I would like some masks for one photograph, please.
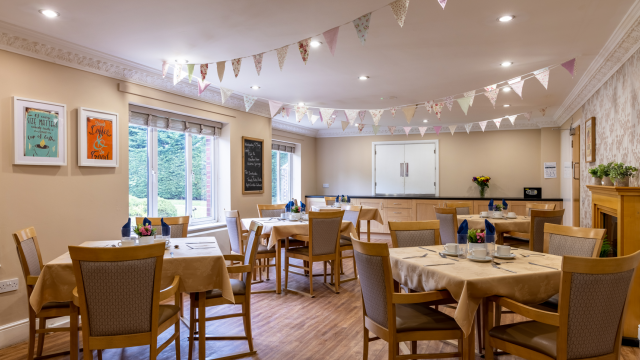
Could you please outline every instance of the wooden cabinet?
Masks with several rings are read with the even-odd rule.
[[[412,221],[412,215],[411,208],[412,200],[408,199],[404,199],[400,200],[396,199],[386,199],[383,216],[384,224],[383,233],[390,233],[388,223],[392,221]]]
[[[412,220],[421,221],[436,220],[435,207],[437,207],[439,203],[443,202],[440,200],[426,200],[420,199],[418,200],[412,200],[412,210],[413,216]]]
[[[324,198],[315,198],[307,197],[305,200],[305,204],[308,210],[306,211],[311,211],[312,206],[325,206],[326,204]]]
[[[391,199],[387,199],[386,202],[386,207],[389,208],[399,208],[410,209],[412,200],[408,199],[396,200]]]

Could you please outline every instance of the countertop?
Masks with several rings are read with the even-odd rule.
[[[484,200],[488,201],[492,199],[496,200],[517,201],[564,201],[560,198],[543,198],[539,199],[519,197],[491,197],[489,196],[484,198],[478,197],[467,197],[445,196],[423,195],[409,195],[405,194],[399,195],[353,195],[349,194],[349,198],[372,199],[418,199],[449,200],[472,201],[477,200],[479,201]],[[314,198],[323,198],[326,196],[336,197],[338,195],[308,195],[305,197]]]

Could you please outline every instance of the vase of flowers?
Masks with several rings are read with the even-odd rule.
[[[291,207],[291,212],[289,215],[289,219],[292,220],[299,220],[301,216],[300,211],[300,207],[297,205],[293,205],[295,206]]]
[[[489,188],[489,183],[491,179],[490,177],[486,176],[480,176],[478,177],[473,177],[472,180],[479,188],[479,193],[481,198],[485,198],[486,189]]]
[[[139,244],[152,244],[155,238],[156,233],[156,229],[154,229],[150,224],[148,225],[139,225],[135,226],[133,230],[135,234],[137,234],[139,238]]]
[[[615,186],[624,187],[629,187],[629,177],[633,176],[634,173],[638,171],[638,169],[632,166],[625,166],[625,164],[621,162],[619,163],[612,163],[610,170],[610,178],[615,182]]]
[[[341,194],[340,199],[342,204],[348,204],[350,199],[349,198],[348,196],[342,195]]]

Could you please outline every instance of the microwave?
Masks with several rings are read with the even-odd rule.
[[[541,188],[539,187],[535,188],[531,187],[525,187],[524,190],[524,199],[541,199],[542,197]]]

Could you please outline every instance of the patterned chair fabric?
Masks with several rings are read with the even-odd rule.
[[[454,230],[454,220],[452,214],[442,214],[436,213],[436,217],[440,222],[440,231],[441,241],[443,245],[449,243],[457,243],[457,235]]]
[[[341,218],[334,218],[322,219],[314,218],[310,220],[313,221],[312,246],[313,255],[316,256],[325,255],[335,253],[337,244],[338,234],[340,232],[341,222]]]
[[[596,247],[597,240],[592,238],[585,238],[554,234],[549,234],[549,254],[561,256],[569,256],[592,257],[595,245]]]
[[[359,215],[359,211],[345,210],[343,218],[343,221],[349,221],[353,223],[354,228],[357,227],[357,223]]]
[[[33,237],[23,241],[20,244],[26,260],[28,269],[31,276],[39,276],[41,272],[40,263],[38,258],[37,251]]]
[[[567,339],[567,359],[577,359],[596,357],[612,353],[614,349],[617,332],[619,327],[626,298],[633,274],[634,268],[625,272],[606,274],[588,274],[572,273],[571,288],[569,299],[568,330]]]
[[[546,223],[561,225],[562,221],[562,216],[556,217],[536,217],[534,221],[533,233],[531,236],[533,243],[533,251],[539,252],[543,252],[544,248],[544,227]]]
[[[265,209],[261,210],[261,213],[262,217],[279,217],[282,215],[281,214],[285,213],[285,209],[284,208],[282,209]]]
[[[383,257],[363,254],[357,251],[354,251],[359,277],[366,315],[379,325],[388,329],[388,317],[387,306],[389,299],[387,299],[387,285],[385,281],[383,262]]]
[[[170,225],[171,230],[170,234],[171,238],[182,238],[183,236],[183,229],[185,225],[186,224],[178,224],[174,225]],[[162,227],[159,225],[155,226],[151,226],[156,230],[156,234],[161,235],[162,235]]]
[[[456,210],[457,215],[468,215],[470,214],[470,210],[469,207],[457,207]]]
[[[80,265],[90,323],[90,336],[111,336],[143,333],[151,331],[151,319],[153,303],[154,282],[156,258],[148,258],[139,260],[104,262],[80,261]]]
[[[238,231],[237,222],[237,218],[233,217],[225,217],[226,222],[230,241],[232,251],[237,254],[241,254],[240,238],[240,234]]]
[[[255,238],[256,233],[255,230],[250,230],[248,237],[247,245],[245,254],[244,255],[244,265],[250,265],[251,254],[252,256],[251,250],[253,247],[254,242],[256,241],[256,236]],[[242,280],[245,284],[246,282],[248,273],[244,272],[242,276]]]
[[[400,230],[395,231],[398,245],[399,248],[406,247],[429,246],[435,245],[435,230],[416,230],[412,231]]]

